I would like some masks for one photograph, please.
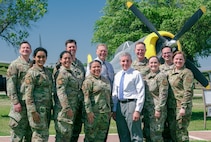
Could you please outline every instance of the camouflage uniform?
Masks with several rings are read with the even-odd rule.
[[[167,102],[167,116],[164,129],[163,133],[164,141],[168,142],[173,141],[171,142],[176,142],[176,102],[173,92],[171,88],[171,86],[169,86]],[[165,63],[159,66],[160,70],[161,71],[167,75],[168,78],[169,73],[173,68],[174,64],[170,65],[169,65]]]
[[[82,126],[84,119],[85,112],[84,107],[84,96],[81,88],[82,86],[82,84],[85,78],[85,70],[83,65],[80,60],[79,61],[76,57],[75,61],[72,62],[71,67],[71,71],[75,78],[76,77],[78,79],[79,87],[80,88],[77,92],[78,100],[78,106],[76,112],[76,117],[73,124],[73,132],[70,139],[70,142],[77,142],[79,137],[79,135],[81,132]],[[54,79],[55,81],[59,72],[57,67],[56,66],[53,71],[54,77]],[[54,99],[55,100],[59,100],[55,92]],[[56,65],[57,66],[59,65],[59,62],[57,62]],[[55,101],[55,103],[57,102],[59,101]],[[56,92],[56,89],[55,90]]]
[[[145,80],[145,76],[150,72],[150,68],[148,66],[148,60],[146,57],[144,60],[140,62],[139,60],[138,62],[138,59],[133,62],[132,64],[132,68],[134,68],[134,69],[139,71],[141,73],[143,80]]]
[[[21,91],[21,84],[23,84],[25,75],[30,66],[30,64],[31,63],[27,62],[19,57],[10,64],[7,71],[7,93],[11,100],[11,107],[9,115],[10,118],[9,125],[11,128],[11,141],[14,142],[22,142],[23,138],[25,142],[31,142],[31,136],[32,134],[31,129],[29,125],[27,114],[26,106],[25,101],[25,97]],[[20,103],[21,105],[21,112],[18,112],[14,111],[14,109],[13,105],[17,104]],[[25,140],[24,138],[25,136]]]
[[[136,70],[138,70],[140,72],[145,83],[145,87],[146,85],[145,76],[150,73],[150,68],[148,66],[148,60],[145,56],[145,59],[143,61],[139,62],[137,58],[132,64],[132,67]],[[143,134],[144,138],[148,139],[149,141],[150,139],[150,135],[149,120],[148,122],[149,118],[149,115],[147,113],[148,111],[146,110],[145,112],[145,102],[144,105],[143,109],[141,113],[143,116],[143,120],[142,118],[143,124]],[[147,89],[145,89],[145,95],[146,97],[148,93],[149,94],[148,92],[147,94]]]
[[[58,77],[57,75],[56,81],[56,85],[58,100],[55,100],[54,112],[56,135],[56,142],[69,142],[72,135],[73,125],[75,121],[78,105],[78,90],[80,90],[80,83],[81,83],[73,74],[72,69],[66,69],[65,67],[61,66],[59,70]],[[69,118],[71,117],[67,116],[67,111],[72,109],[73,117]]]
[[[76,118],[73,124],[73,132],[72,136],[70,140],[70,142],[77,142],[79,137],[80,132],[81,134],[82,125],[84,121],[85,117],[84,114],[85,116],[84,103],[84,95],[81,88],[82,88],[82,84],[85,78],[85,70],[83,65],[80,60],[79,61],[76,57],[76,60],[72,62],[71,69],[74,75],[77,79],[79,83],[79,88],[77,92],[78,98],[78,105],[76,113]]]
[[[93,112],[95,117],[94,116],[94,121],[91,125],[86,117],[84,125],[85,137],[85,142],[103,142],[107,132],[107,130],[109,126],[109,122],[112,103],[111,98],[111,89],[109,80],[101,76],[98,78],[95,77],[90,74],[91,75],[88,75],[83,83],[82,89],[84,94],[84,100],[86,113],[88,113]]]
[[[101,62],[102,68],[101,72],[100,76],[101,75],[110,81],[111,89],[113,88],[114,74],[114,70],[112,65],[107,61],[103,61],[98,57],[93,60],[97,60]],[[87,70],[86,75],[87,77],[90,73],[90,70],[89,65],[87,65]],[[107,137],[109,132],[109,126],[108,128],[107,133],[105,138],[104,141],[105,142],[107,141]],[[109,125],[110,127],[110,119],[109,121]]]
[[[163,133],[164,127],[164,123],[166,119],[167,115],[166,109],[166,103],[168,95],[168,90],[169,84],[167,78],[165,74],[159,71],[155,73],[150,72],[147,76],[146,74],[146,81],[147,85],[146,86],[146,91],[147,89],[149,93],[146,97],[145,102],[145,112],[146,110],[148,115],[149,114],[150,135],[151,141],[154,142],[163,142],[162,131]],[[160,113],[161,114],[159,119],[155,118],[155,111],[159,111]]]
[[[174,93],[174,95],[176,99],[177,108],[176,113],[177,113],[176,120],[177,121],[176,128],[176,137],[178,142],[187,142],[189,141],[189,137],[187,128],[188,128],[192,113],[192,107],[193,89],[193,83],[194,77],[192,72],[188,69],[184,67],[182,69],[178,70],[173,69],[169,74],[169,82]],[[181,108],[185,109],[185,115],[183,116],[179,116],[179,112]]]
[[[159,70],[166,74],[168,77],[169,72],[172,70],[173,70],[174,65],[172,62],[172,65],[169,65],[165,63],[159,66]]]
[[[24,80],[25,86],[26,103],[29,122],[32,129],[33,134],[32,137],[32,142],[38,142],[36,141],[42,142],[46,142],[48,141],[49,133],[49,127],[51,118],[52,98],[52,93],[53,83],[52,76],[49,70],[44,67],[43,68],[43,69],[38,66],[34,64],[32,68],[29,69],[25,77],[25,82]],[[38,123],[34,122],[32,113],[35,113],[36,111],[39,115],[40,119],[40,123]]]

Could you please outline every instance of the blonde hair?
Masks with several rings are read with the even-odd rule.
[[[176,51],[173,55],[173,60],[174,58],[177,54],[179,54],[183,55],[183,56],[186,61],[186,56],[184,52],[180,51]]]

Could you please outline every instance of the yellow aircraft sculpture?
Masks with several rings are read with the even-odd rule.
[[[144,15],[144,14],[139,11],[135,5],[131,2],[127,2],[126,4],[127,6],[139,19],[141,21],[152,31],[155,33],[152,33],[145,38],[144,42],[146,45],[147,50],[146,55],[146,57],[150,57],[151,56],[156,55],[159,57],[161,57],[161,50],[164,45],[167,45],[173,47],[173,51],[182,50],[181,46],[178,40],[179,40],[180,37],[191,28],[206,11],[206,8],[203,6],[199,9],[192,15],[181,29],[175,36],[169,32],[165,32],[165,31],[158,32],[156,29],[148,20]],[[202,85],[207,88],[210,88],[209,83],[209,82],[205,77],[192,62],[188,59],[187,59],[185,65],[186,63],[186,67],[190,69],[193,73],[196,80],[200,82],[201,84]],[[163,44],[158,45],[157,43],[159,39],[162,43]]]
[[[153,32],[147,36],[142,38],[135,42],[127,41],[118,47],[115,54],[114,58],[109,62],[113,65],[115,73],[121,69],[119,62],[119,55],[123,52],[128,52],[131,54],[133,61],[136,57],[136,56],[134,52],[135,44],[137,42],[141,41],[145,43],[147,48],[145,56],[148,58],[152,56],[157,56],[161,59],[161,50],[164,45],[168,45],[168,46],[172,47],[174,52],[178,50],[182,50],[181,44],[180,43],[178,39],[194,25],[203,14],[204,12],[205,14],[206,8],[202,7],[193,14],[184,25],[179,32],[175,35],[169,32],[165,31],[157,31],[153,24],[148,21],[148,20],[141,11],[139,11],[135,5],[131,2],[127,2],[126,4],[127,6],[137,17],[141,21]],[[193,72],[195,79],[201,83],[201,85],[207,88],[210,88],[209,83],[209,82],[205,77],[191,61],[187,59],[186,62],[186,67],[190,69]]]

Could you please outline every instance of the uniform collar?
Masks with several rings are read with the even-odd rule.
[[[146,65],[148,63],[148,59],[146,57],[141,61],[140,62],[138,58],[135,60],[137,61],[139,65]]]

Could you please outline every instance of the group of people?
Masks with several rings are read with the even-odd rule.
[[[148,59],[145,57],[146,47],[143,42],[137,42],[135,45],[135,52],[138,58],[132,63],[131,68],[133,68],[141,73],[145,88],[144,94],[145,98],[143,102],[142,101],[143,107],[139,112],[143,117],[143,124],[142,128],[143,132],[143,137],[140,133],[140,140],[137,138],[137,134],[131,135],[131,141],[141,141],[144,136],[146,142],[189,142],[188,128],[191,117],[192,111],[193,84],[194,77],[191,71],[185,67],[185,54],[181,51],[177,51],[173,53],[172,48],[168,46],[164,46],[162,49],[162,57],[165,62],[161,65],[159,58],[157,56],[153,56]],[[136,95],[136,97],[131,97],[128,95],[123,99],[129,102],[135,98],[136,106],[138,106],[139,95]],[[136,89],[136,93],[138,93],[138,89],[140,89],[140,85]],[[131,94],[136,94],[132,91],[130,91]],[[123,88],[125,92],[127,88]],[[123,137],[121,141],[125,141]],[[116,94],[112,93],[113,97]],[[121,107],[121,101],[119,101],[120,105]],[[125,96],[129,91],[124,94]]]
[[[106,44],[98,44],[96,50],[97,57],[87,65],[86,71],[80,60],[76,58],[77,44],[75,40],[71,39],[65,42],[65,50],[60,53],[59,59],[51,73],[44,65],[48,54],[46,49],[41,47],[36,48],[33,52],[33,60],[30,60],[30,55],[32,51],[30,43],[26,41],[22,42],[19,49],[20,56],[9,65],[7,73],[7,87],[8,95],[11,100],[11,109],[9,115],[10,119],[9,124],[11,128],[11,141],[16,142],[22,141],[29,142],[47,142],[49,135],[49,127],[52,118],[54,121],[56,134],[55,138],[57,142],[77,142],[82,128],[82,124],[84,124],[85,142],[106,142],[110,124],[111,117],[115,120],[120,141],[123,142],[140,142],[144,141],[149,142],[185,142],[189,141],[188,132],[187,128],[189,124],[191,116],[193,89],[193,75],[191,71],[185,67],[185,56],[183,52],[178,51],[173,54],[171,47],[165,46],[162,50],[162,56],[165,62],[161,66],[159,60],[156,56],[152,56],[148,60],[145,56],[146,48],[144,42],[137,42],[135,46],[135,52],[137,59],[133,62],[130,53],[124,51],[120,56],[120,64],[122,69],[115,74],[112,65],[106,59],[108,52]]]

